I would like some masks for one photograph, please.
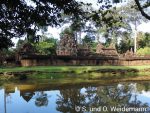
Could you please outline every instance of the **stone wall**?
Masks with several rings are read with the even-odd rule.
[[[53,66],[58,65],[100,65],[98,66],[105,65],[114,65],[118,66],[116,65],[128,66],[145,65],[150,65],[150,57],[139,57],[129,58],[109,57],[79,57],[63,56],[58,56],[48,57],[42,58],[33,56],[36,58],[29,57],[23,58],[21,60],[21,66],[46,66],[55,65]]]

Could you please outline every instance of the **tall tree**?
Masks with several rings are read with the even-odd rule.
[[[146,47],[150,47],[150,33],[145,33],[139,32],[137,36],[137,39],[138,49]]]
[[[137,6],[139,11],[141,12],[142,16],[143,16],[148,19],[150,20],[150,16],[145,9],[148,9],[150,6],[150,1],[148,0],[134,0]],[[105,4],[115,3],[119,3],[124,1],[122,0],[111,0],[113,1],[109,0],[98,0],[99,3],[105,2]],[[104,8],[104,5],[103,6]]]
[[[147,20],[141,15],[139,10],[138,9],[137,5],[135,4],[134,0],[130,1],[126,4],[127,5],[121,7],[119,13],[123,15],[123,21],[125,21],[125,22],[130,24],[130,27],[132,24],[132,27],[133,25],[132,30],[134,34],[133,37],[134,35],[134,51],[136,54],[137,48],[137,30],[138,24],[139,26],[142,22],[146,22]]]
[[[147,10],[150,6],[150,1],[148,0],[144,0],[144,3],[145,2],[143,6],[141,5],[140,1],[141,0],[135,0],[136,4],[137,4],[138,8],[143,16],[148,19],[150,20],[150,15],[149,15],[145,12],[145,8],[147,8]],[[143,2],[142,0],[141,1]]]
[[[110,8],[112,9],[109,9],[102,11],[101,10],[97,11],[97,15],[95,12],[92,17],[92,18],[95,23],[97,28],[98,28],[98,34],[102,35],[107,40],[111,39],[115,45],[116,42],[117,44],[117,38],[122,36],[123,32],[128,31],[129,31],[130,28],[129,27],[127,22],[123,21],[123,17],[122,15],[118,13],[118,9],[114,8]]]
[[[132,49],[130,48],[134,49],[132,48],[134,44],[133,45],[133,41],[128,34],[129,33],[125,33],[124,36],[120,42],[117,47],[118,52],[121,53],[121,54],[127,52],[125,51]]]
[[[70,23],[70,29],[72,29],[75,39],[79,42],[77,43],[81,43],[82,41],[81,37],[81,33],[84,32],[84,29],[88,20],[90,19],[88,19],[90,12],[91,14],[92,8],[91,4],[87,3],[80,2],[81,6],[79,7],[83,10],[82,15],[78,15],[74,16],[75,15],[68,15],[70,16],[66,15],[63,14],[64,19],[63,24]]]
[[[19,37],[25,34],[31,34],[35,35],[41,26],[52,26],[59,25],[59,24],[62,20],[61,15],[62,11],[65,15],[66,14],[80,15],[82,11],[81,11],[80,7],[79,9],[80,4],[74,0],[30,0],[31,3],[29,4],[27,0],[1,0],[0,3],[0,45],[0,49],[4,48],[8,48],[8,47],[13,45],[12,41],[10,40],[14,37]]]
[[[46,55],[55,55],[56,53],[56,45],[57,39],[52,38],[54,37],[50,37],[43,35],[41,37],[42,40],[35,44],[34,45],[36,50],[39,54]]]
[[[0,3],[0,49],[5,48],[7,48],[13,45],[12,41],[10,40],[14,37],[19,37],[26,34],[28,35],[27,39],[31,36],[37,41],[38,37],[37,37],[32,36],[37,34],[36,33],[40,28],[41,30],[41,26],[52,26],[59,25],[62,20],[62,13],[69,15],[73,14],[73,17],[78,17],[84,13],[82,12],[86,12],[81,8],[81,5],[83,5],[75,0],[12,0],[1,0]],[[149,15],[145,15],[143,8],[147,8],[149,6],[149,2],[145,3],[147,4],[143,6],[142,7],[139,1],[140,0],[135,0],[139,9],[140,9],[141,13],[149,19],[150,19]],[[105,0],[105,3],[106,4],[101,4],[100,9],[98,10],[103,11],[112,7],[111,3],[110,5],[110,0]],[[101,20],[111,25],[112,16],[111,18],[111,16],[107,18],[103,18],[103,20]],[[99,16],[103,17],[105,13],[103,14],[98,14],[96,11],[92,18],[95,18],[96,16],[101,17]],[[100,4],[101,3],[104,2],[104,0],[98,0]],[[116,0],[112,1],[116,3]]]

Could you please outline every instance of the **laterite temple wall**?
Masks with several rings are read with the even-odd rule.
[[[63,56],[55,57],[57,56],[53,57],[39,58],[38,57],[36,58],[30,57],[22,58],[20,62],[21,62],[21,66],[43,66],[60,65],[94,65],[92,66],[96,65],[100,65],[98,66],[105,65],[119,65],[128,66],[145,65],[150,65],[150,57],[139,57],[129,58],[109,57],[79,57]]]

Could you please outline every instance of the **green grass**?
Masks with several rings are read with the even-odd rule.
[[[0,71],[1,73],[6,72],[21,72],[18,74],[20,75],[15,77],[13,76],[2,76],[1,75],[0,80],[19,79],[22,79],[23,76],[28,77],[26,78],[30,80],[39,79],[50,79],[57,80],[66,78],[73,79],[81,79],[86,80],[84,79],[92,80],[96,79],[98,80],[102,79],[105,80],[118,79],[131,78],[129,77],[133,78],[139,76],[150,76],[150,65],[146,66],[45,66],[27,67],[23,67],[5,68],[0,68]],[[31,73],[23,73],[26,71],[34,71]],[[106,69],[104,73],[100,71],[103,70]],[[111,70],[111,72],[108,71]]]
[[[150,65],[146,65],[148,66],[43,66],[27,67],[21,67],[5,68],[0,68],[0,72],[14,72],[29,71],[39,71],[54,72],[62,72],[75,71],[76,73],[80,73],[86,71],[94,70],[103,69],[114,69],[112,70],[123,69],[121,70],[134,69],[139,70],[146,69],[150,68]]]

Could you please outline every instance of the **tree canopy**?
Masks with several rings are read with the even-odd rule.
[[[143,16],[148,19],[150,20],[150,15],[149,15],[143,10],[146,8],[150,7],[150,1],[149,0],[145,0],[146,2],[143,6],[140,4],[140,0],[135,0],[136,4],[137,4],[138,8]],[[141,0],[141,1],[142,1],[143,0]]]
[[[32,37],[36,39],[36,32],[44,26],[56,26],[60,24],[63,20],[62,19],[62,14],[68,15],[72,15],[75,21],[76,19],[74,18],[79,18],[79,16],[84,14],[88,12],[81,7],[83,4],[82,2],[78,2],[75,0],[12,0],[1,0],[0,3],[0,49],[5,48],[7,48],[13,45],[12,41],[10,40],[14,37],[20,37],[24,35],[32,35]],[[112,5],[110,5],[110,0],[98,0],[99,3],[105,2],[105,4],[100,6],[99,12],[96,12],[92,11],[93,15],[91,15],[94,21],[98,21],[97,20],[96,18],[101,16],[102,17],[108,14],[106,13],[111,11],[109,11],[102,13],[103,11],[102,10],[108,9],[112,7]],[[148,19],[150,19],[150,16],[146,13],[144,9],[150,6],[150,2],[148,0],[144,0],[146,1],[144,5],[141,5],[141,1],[139,0],[135,0],[136,3],[142,15],[146,17]],[[104,23],[112,24],[112,19],[111,15],[107,18],[103,17],[102,19],[98,18],[102,21],[106,21]],[[116,3],[120,1],[121,0],[113,0],[114,3]]]
[[[146,11],[145,10],[145,9],[150,7],[150,0],[134,0],[139,10],[144,17],[150,20],[150,15],[148,15]],[[109,6],[110,8],[111,4],[110,6],[111,0],[98,0],[99,3],[106,2],[107,6]],[[112,0],[113,3],[118,3],[122,2],[122,0]],[[104,7],[104,6],[103,5],[103,7]]]
[[[80,8],[79,7],[80,4],[74,0],[30,0],[1,0],[0,3],[0,15],[1,13],[0,20],[0,49],[4,48],[8,48],[8,47],[13,45],[12,41],[11,43],[11,38],[15,37],[19,37],[26,34],[26,33],[29,34],[35,35],[39,28],[43,26],[53,26],[60,25],[58,24],[62,21],[61,17],[61,13],[67,14],[80,15],[81,11],[82,12]]]

